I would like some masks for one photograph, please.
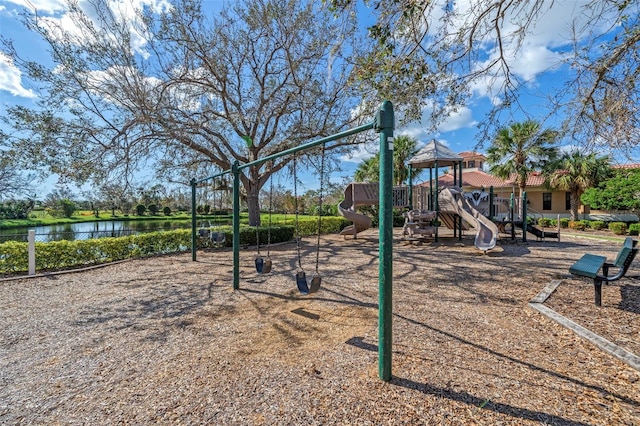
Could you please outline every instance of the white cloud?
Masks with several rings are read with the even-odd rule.
[[[360,164],[363,161],[372,157],[378,152],[379,148],[379,141],[375,140],[371,140],[361,144],[355,145],[353,151],[350,152],[341,156],[340,160],[344,162]]]
[[[593,0],[557,0],[553,2],[545,2],[535,19],[535,25],[529,28],[529,33],[520,40],[517,25],[527,11],[531,10],[535,2],[516,2],[505,13],[501,21],[501,46],[497,46],[491,38],[494,34],[494,20],[476,28],[475,41],[484,49],[481,53],[482,60],[472,67],[477,70],[487,66],[498,57],[501,50],[511,73],[528,85],[537,85],[536,79],[542,74],[550,70],[556,69],[562,65],[566,54],[572,47],[574,34],[572,28],[576,28],[583,33],[577,33],[578,38],[585,38],[590,31],[602,31],[606,28],[593,28],[587,25],[589,16],[584,8]],[[439,5],[429,13],[430,29],[435,37],[443,33],[439,23],[444,16],[444,5],[454,10],[455,20],[449,24],[447,29],[449,34],[455,34],[457,29],[469,26],[477,17],[481,9],[486,7],[489,2],[477,0],[461,0],[454,2],[441,0]],[[495,106],[501,102],[498,96],[505,82],[502,69],[496,67],[495,71],[477,80],[472,87],[475,96],[489,98]],[[601,19],[602,26],[608,23],[606,19]],[[482,34],[488,34],[486,39],[480,39]]]
[[[399,133],[407,135],[424,142],[438,136],[442,132],[448,132],[466,128],[470,128],[475,126],[477,122],[473,117],[473,112],[469,107],[463,106],[451,110],[450,108],[446,118],[436,126],[435,133],[432,129],[431,115],[434,107],[432,103],[422,109],[422,115],[420,120],[409,124],[399,129]]]
[[[110,13],[97,8],[98,4],[90,0],[79,0],[78,5],[80,9],[92,22],[98,28],[112,24],[103,20],[112,18],[128,27],[131,37],[130,43],[133,52],[144,57],[149,56],[145,49],[147,42],[144,35],[138,30],[144,26],[138,16],[138,11],[148,9],[155,13],[165,13],[173,6],[166,0],[132,0],[128,1],[112,0],[105,1]],[[74,36],[77,43],[82,43],[87,34],[77,27],[72,16],[68,12],[65,4],[59,1],[49,0],[40,0],[31,2],[31,0],[10,0],[18,4],[24,6],[31,10],[36,10],[40,13],[45,12],[49,14],[41,16],[40,23],[48,28],[53,36],[61,36],[60,31]],[[29,6],[30,1],[34,7]]]
[[[5,0],[6,3],[11,3],[28,9],[32,11],[36,10],[40,13],[46,13],[51,14],[65,10],[66,6],[63,0]]]
[[[22,72],[17,68],[15,66],[10,58],[1,52],[0,53],[0,90],[4,90],[12,94],[12,95],[27,98],[35,98],[36,94],[32,90],[24,88],[22,85]]]

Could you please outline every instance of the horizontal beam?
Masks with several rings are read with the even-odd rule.
[[[373,122],[354,128],[311,142],[291,148],[247,163],[238,165],[238,170],[240,170],[272,160],[317,146],[329,142],[347,137],[361,132],[366,130],[373,129],[375,122]]]

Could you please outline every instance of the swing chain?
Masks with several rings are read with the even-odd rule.
[[[293,169],[294,191],[294,196],[295,218],[295,235],[297,251],[299,270],[304,271],[302,267],[301,260],[300,232],[299,221],[299,206],[297,192],[297,157],[298,156],[294,155],[293,162]]]
[[[273,198],[273,176],[270,176],[269,181],[270,179],[269,196],[269,206],[268,227],[268,231],[267,254],[267,258],[271,257],[270,256],[271,233],[272,221],[272,216],[273,204],[272,206]],[[273,160],[271,164],[271,170],[274,166]]]
[[[320,245],[320,237],[322,221],[322,209],[323,205],[324,189],[324,182],[325,160],[325,145],[323,143],[321,153],[320,181],[319,195],[318,206],[318,214],[317,237],[316,259],[315,264],[315,275],[319,275],[319,267]]]

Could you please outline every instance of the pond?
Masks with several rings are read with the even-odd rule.
[[[36,241],[43,242],[66,240],[79,240],[108,237],[116,237],[134,234],[181,229],[190,229],[192,222],[188,219],[181,220],[152,220],[84,222],[78,223],[18,228],[0,230],[0,242],[11,241],[20,241],[27,242],[28,229],[35,229]],[[225,218],[217,222],[211,221],[212,226],[229,224]]]

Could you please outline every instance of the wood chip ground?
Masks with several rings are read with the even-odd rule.
[[[640,288],[634,279],[603,288],[603,308],[593,307],[593,286],[589,281],[567,277],[568,267],[586,252],[614,257],[620,244],[567,237],[561,241],[513,243],[504,238],[486,255],[474,248],[472,239],[441,238],[439,243],[409,244],[398,236],[394,249],[393,379],[385,383],[378,378],[377,327],[378,281],[378,243],[375,229],[354,240],[332,235],[322,238],[320,265],[323,287],[316,295],[300,296],[295,288],[296,257],[294,243],[271,248],[272,274],[258,275],[254,269],[255,250],[241,251],[241,289],[233,291],[231,251],[200,252],[195,263],[189,253],[130,261],[89,271],[0,283],[0,424],[86,424],[347,425],[640,425],[640,373],[527,306],[529,301],[553,279],[564,280],[544,305],[640,356]],[[303,264],[311,280],[315,255],[313,238],[303,243]],[[638,260],[628,274],[639,275]]]

